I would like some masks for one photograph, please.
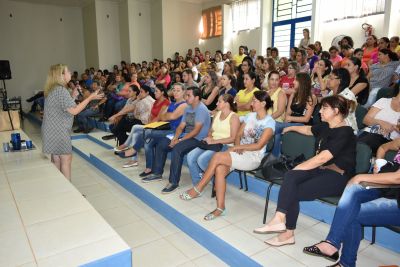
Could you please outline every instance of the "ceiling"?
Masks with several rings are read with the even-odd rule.
[[[35,4],[41,4],[52,5],[63,6],[78,7],[82,7],[87,5],[90,3],[96,1],[94,0],[12,0],[10,1],[23,2],[27,2]],[[182,1],[194,3],[201,3],[201,4],[213,1],[216,1],[214,0],[180,0]],[[125,0],[109,0],[107,1],[118,2],[122,2]],[[141,1],[153,1],[151,0],[138,0]],[[228,2],[226,1],[220,1],[223,2]]]

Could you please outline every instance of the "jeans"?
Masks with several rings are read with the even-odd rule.
[[[376,102],[376,98],[378,93],[381,88],[371,88],[370,93],[369,91],[369,96],[367,101],[363,106],[368,109]]]
[[[158,146],[159,142],[164,139],[169,139],[165,136],[171,133],[173,133],[173,130],[159,130],[145,129],[144,132],[144,144],[146,163],[146,168],[153,170],[153,164],[155,161],[155,154],[156,146]]]
[[[98,109],[86,108],[86,109],[82,111],[78,114],[76,118],[78,123],[78,127],[82,129],[87,129],[88,127],[88,117],[96,115],[100,112],[99,111]]]
[[[137,152],[143,147],[144,143],[143,135],[144,127],[145,126],[137,124],[132,126],[130,133],[128,137],[124,143],[127,147],[133,147]],[[137,160],[137,155],[133,156],[132,155],[132,160]]]
[[[188,166],[192,180],[193,185],[196,185],[201,179],[201,174],[206,170],[211,159],[216,152],[211,150],[205,150],[198,148],[196,148],[189,152],[187,156],[187,160]],[[221,150],[221,151],[225,151],[229,148],[225,144]]]
[[[114,110],[114,114],[118,113],[125,105],[127,101],[127,99],[123,99],[121,100],[120,100],[115,103]]]
[[[286,214],[286,227],[290,230],[295,230],[300,208],[299,201],[311,201],[318,198],[325,197],[332,197],[341,195],[348,181],[348,177],[332,170],[316,168],[309,170],[291,170],[285,173],[283,183],[280,189],[277,206],[277,211]]]
[[[105,104],[104,112],[104,116],[107,118],[108,118],[120,111],[123,108],[127,101],[127,99],[118,100],[109,95]]]
[[[362,225],[372,226],[373,225],[400,225],[400,210],[395,199],[387,199],[381,197],[381,192],[377,189],[366,189],[359,184],[346,187],[336,209],[333,221],[327,238],[338,250],[343,242],[342,252],[340,262],[344,267],[356,266],[357,253],[362,236]]]
[[[192,150],[197,147],[200,141],[194,138],[187,139],[178,143],[171,149],[169,146],[171,140],[167,138],[163,138],[159,143],[156,149],[155,164],[154,168],[153,173],[161,175],[163,174],[167,153],[171,151],[172,152],[171,157],[170,171],[169,178],[169,182],[174,185],[178,185],[180,180],[181,172],[184,156]]]
[[[275,127],[274,138],[274,144],[272,152],[273,156],[278,157],[280,156],[281,152],[281,144],[282,132],[284,128],[291,126],[295,126],[304,125],[300,123],[281,122],[276,122]]]

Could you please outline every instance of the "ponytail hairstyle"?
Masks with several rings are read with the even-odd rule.
[[[236,112],[237,112],[237,105],[234,101],[234,97],[232,95],[228,94],[225,94],[221,96],[224,102],[228,103],[230,107],[231,111]]]
[[[360,59],[356,57],[351,57],[350,60],[354,65],[358,66],[358,68],[359,76],[363,78],[366,76],[364,71],[362,67],[362,63]]]
[[[266,103],[265,108],[266,112],[267,111],[273,106],[273,102],[269,95],[266,91],[259,90],[259,91],[254,92],[254,96],[257,100],[261,102],[265,102]]]

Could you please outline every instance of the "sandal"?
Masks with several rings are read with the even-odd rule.
[[[183,200],[191,200],[195,198],[200,197],[202,194],[203,193],[199,191],[196,187],[195,185],[193,188],[193,190],[198,194],[194,196],[191,196],[188,192],[189,190],[184,192],[179,195],[179,197]]]
[[[216,219],[218,217],[226,215],[226,209],[222,209],[217,207],[215,210],[207,214],[204,218],[204,220],[208,221]],[[216,211],[220,211],[220,214],[219,215],[215,215],[214,212]]]
[[[341,262],[338,262],[332,265],[326,267],[341,267],[343,266],[339,263]]]
[[[320,244],[321,243],[327,243],[333,246],[335,246],[329,241],[325,240],[318,243],[316,244],[308,247],[304,247],[303,252],[310,255],[323,257],[329,260],[334,261],[336,262],[339,258],[339,251],[337,251],[333,254],[332,255],[328,255],[322,252],[321,251],[316,245]],[[332,265],[335,266],[337,265]]]

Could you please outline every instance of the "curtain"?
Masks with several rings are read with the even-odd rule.
[[[261,11],[260,4],[260,0],[240,0],[232,2],[232,19],[233,31],[235,32],[243,30],[247,30],[256,28],[260,26]]]
[[[217,37],[222,35],[222,10],[221,6],[216,6],[218,7],[213,7],[202,11],[202,19],[203,31],[200,38],[202,39],[206,39],[214,37]]]
[[[325,22],[352,18],[356,18],[368,16],[378,14],[383,14],[385,7],[385,0],[350,0],[352,1],[344,0],[336,0],[334,1],[323,1],[321,7],[321,12]]]

